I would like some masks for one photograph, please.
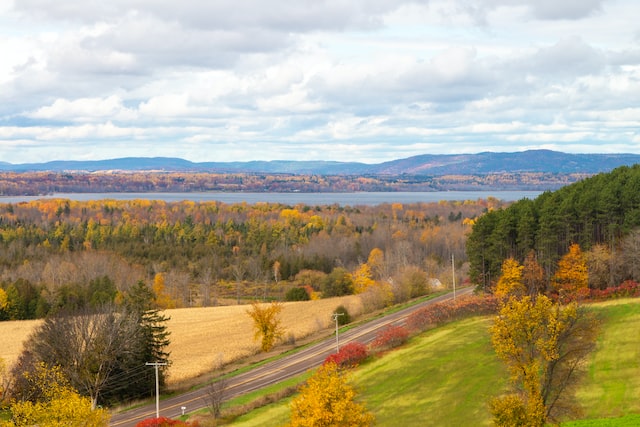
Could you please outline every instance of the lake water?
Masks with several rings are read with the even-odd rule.
[[[280,203],[290,205],[302,204],[311,205],[327,205],[336,204],[344,206],[371,205],[377,205],[385,203],[401,203],[405,204],[422,202],[455,201],[486,199],[492,197],[506,201],[515,201],[525,198],[533,199],[543,192],[540,191],[449,191],[445,192],[367,192],[345,193],[264,193],[226,192],[211,192],[201,193],[197,192],[175,193],[61,193],[44,196],[28,196],[0,197],[0,203],[15,203],[40,199],[59,198],[81,201],[110,199],[117,200],[131,200],[135,199],[162,200],[169,202],[176,202],[185,200],[196,201],[217,201],[229,204],[245,202],[251,204],[262,202]]]

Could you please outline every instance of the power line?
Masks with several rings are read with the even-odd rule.
[[[159,376],[158,369],[159,371],[159,366],[165,366],[168,364],[165,362],[146,362],[145,365],[150,366],[154,366],[155,368],[155,377],[156,399],[156,418],[159,418]]]

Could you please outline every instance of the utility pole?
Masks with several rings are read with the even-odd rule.
[[[154,366],[155,368],[155,377],[156,399],[156,418],[159,418],[159,371],[158,373],[159,366],[165,366],[167,365],[166,361],[165,363],[159,362],[148,362],[144,365],[150,366]]]
[[[456,286],[455,269],[455,265],[454,256],[453,252],[451,256],[452,268],[452,273],[453,293],[453,298],[455,301],[456,297]]]
[[[332,315],[335,322],[336,332],[336,353],[340,352],[339,351],[339,343],[338,324],[338,317],[344,315],[344,313],[333,313],[333,315]]]

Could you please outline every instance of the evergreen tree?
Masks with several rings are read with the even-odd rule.
[[[142,281],[138,281],[137,284],[130,289],[125,298],[125,307],[129,315],[135,317],[140,327],[139,345],[137,354],[135,358],[135,363],[142,365],[149,363],[158,363],[167,364],[159,368],[159,381],[161,386],[165,385],[166,371],[169,361],[169,354],[166,349],[170,343],[169,336],[170,332],[167,329],[166,323],[170,318],[161,313],[154,305],[155,296],[151,289]]]

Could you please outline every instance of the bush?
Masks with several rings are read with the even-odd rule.
[[[353,281],[350,273],[345,269],[341,267],[335,267],[330,274],[325,277],[321,285],[323,296],[325,298],[337,296],[341,296],[353,294]]]
[[[615,287],[611,287],[603,289],[591,289],[590,294],[588,298],[592,300],[604,300],[617,298],[640,297],[640,283],[631,280],[627,280],[620,285]]]
[[[310,299],[309,295],[306,289],[302,287],[295,287],[288,290],[285,295],[285,301],[306,301]]]
[[[405,343],[409,337],[409,331],[405,327],[391,325],[379,332],[374,340],[371,344],[371,347],[380,350],[388,349],[397,347]]]
[[[433,304],[422,308],[413,312],[407,319],[407,326],[410,330],[419,331],[423,331],[429,328],[449,322],[476,315],[496,314],[498,306],[497,299],[491,295],[485,296],[468,296]]]
[[[351,323],[351,319],[352,320],[348,311],[343,305],[341,305],[336,308],[335,313],[338,314],[338,325],[341,326]]]
[[[357,366],[369,356],[367,348],[364,344],[357,342],[351,342],[341,347],[338,353],[332,354],[325,359],[324,364],[329,363],[333,363],[342,368],[349,368]]]

